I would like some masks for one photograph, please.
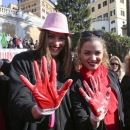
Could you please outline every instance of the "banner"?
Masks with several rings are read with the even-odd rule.
[[[27,51],[27,49],[0,49],[0,59],[7,59],[11,61],[15,55],[22,52]]]

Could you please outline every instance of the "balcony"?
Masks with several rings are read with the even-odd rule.
[[[91,19],[93,20],[90,22],[94,23],[92,22],[103,21],[108,21],[110,19],[107,17],[99,17],[101,18],[97,18]]]

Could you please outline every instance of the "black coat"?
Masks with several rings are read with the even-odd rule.
[[[130,76],[125,75],[122,80],[121,83],[121,88],[123,96],[124,106],[124,112],[125,126],[126,124],[125,130],[130,130]]]
[[[1,71],[7,76],[9,76],[10,68],[10,63],[4,62],[3,63],[3,64],[0,69],[0,71]]]
[[[36,103],[31,92],[30,91],[21,81],[19,77],[21,75],[23,75],[28,78],[29,81],[33,84],[35,84],[35,77],[33,68],[32,61],[37,60],[37,53],[33,51],[27,51],[29,52],[24,52],[15,56],[12,61],[10,73],[10,84],[9,97],[10,115],[10,119],[12,127],[13,130],[75,130],[75,128],[73,120],[71,114],[71,105],[69,95],[69,90],[63,99],[60,106],[56,111],[55,114],[56,114],[55,125],[52,129],[48,128],[48,125],[50,116],[46,116],[42,119],[36,120],[34,119],[31,113],[31,110],[34,105],[36,105]],[[57,80],[58,88],[59,89],[66,79],[64,79],[63,74],[59,72],[57,77],[58,81]]]
[[[4,74],[5,75],[1,75],[0,78],[0,106],[2,110],[2,112],[4,119],[6,127],[6,130],[11,130],[11,128],[9,120],[8,104],[8,98],[9,84],[9,79],[8,75],[9,77],[10,67],[10,63],[4,62],[3,63],[3,64],[0,69],[0,72],[1,70]]]
[[[6,127],[6,130],[11,130],[11,128],[9,120],[8,104],[8,97],[9,83],[9,78],[5,75],[0,75],[0,106],[2,110],[2,112],[4,119]]]
[[[82,87],[86,92],[84,85],[83,85],[81,76],[78,74],[74,76],[73,81],[74,79],[73,83],[74,82],[71,88],[70,95],[72,107],[73,114],[73,118],[74,118],[77,130],[106,130],[105,126],[103,121],[101,121],[99,127],[97,129],[93,128],[92,124],[91,123],[89,118],[90,114],[90,109],[89,105],[84,98],[80,93],[79,91],[79,87]],[[108,72],[108,76],[110,80],[110,82],[109,86],[113,89],[114,89],[117,95],[117,97],[119,108],[118,106],[119,119],[121,123],[121,127],[124,120],[123,107],[122,96],[120,90],[119,82],[118,77],[114,72],[109,70]]]

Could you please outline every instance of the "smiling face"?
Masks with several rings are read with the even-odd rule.
[[[116,59],[114,59],[110,61],[111,69],[112,70],[116,72],[117,70],[118,72],[119,65],[119,61]]]
[[[66,38],[64,33],[60,33],[49,31],[48,38],[49,49],[52,57],[55,59],[63,49],[65,45]]]
[[[103,46],[101,42],[94,40],[96,41],[90,41],[84,42],[82,46],[81,47],[80,52],[80,56],[82,64],[87,68],[87,69],[92,71],[97,69],[102,62],[103,56]]]

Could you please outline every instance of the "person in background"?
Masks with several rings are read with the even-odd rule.
[[[0,59],[0,72],[1,70],[4,74],[5,75],[9,77],[10,67],[10,63],[8,62],[3,61],[5,60]]]
[[[24,49],[27,49],[28,47],[28,40],[25,38],[24,37],[22,44]]]
[[[75,121],[76,129],[79,130],[122,130],[124,122],[123,104],[121,94],[118,78],[117,74],[113,71],[108,69],[108,55],[106,49],[105,42],[102,38],[102,32],[100,31],[84,31],[82,33],[77,46],[77,52],[82,64],[82,66],[79,73],[73,77],[73,83],[71,87],[70,96],[72,107],[73,118]]]
[[[7,33],[6,38],[7,42],[9,45],[9,41],[13,39],[12,38],[9,33],[8,35]]]
[[[16,46],[17,35],[15,34],[12,40],[14,45],[15,48]]]
[[[76,72],[80,72],[80,69],[82,66],[81,62],[78,56],[75,56],[73,60],[74,67]]]
[[[37,48],[39,44],[38,40],[37,39],[34,45],[34,49],[36,49]]]
[[[11,49],[15,48],[15,45],[14,45],[12,40],[10,40],[8,46],[8,48],[13,48]]]
[[[8,97],[9,83],[9,78],[8,76],[4,74],[2,70],[0,70],[0,122],[2,119],[1,117],[3,116],[3,124],[1,121],[0,125],[0,129],[2,130],[6,129],[7,130],[11,130],[11,128],[9,120],[8,105]],[[10,61],[7,59],[2,59],[2,61],[8,64],[10,64]],[[6,125],[2,128],[1,129],[1,125]],[[5,68],[8,69],[10,68]]]
[[[32,38],[30,37],[28,41],[29,48],[30,50],[34,50],[34,46],[35,46]]]
[[[53,12],[48,14],[44,22],[43,26],[38,28],[40,30],[39,41],[39,45],[37,49],[28,51],[15,55],[13,59],[11,64],[10,77],[9,103],[10,119],[11,125],[13,130],[76,130],[71,113],[71,105],[69,95],[69,90],[67,91],[73,81],[70,79],[71,69],[71,47],[70,36],[73,34],[69,32],[68,27],[67,19],[65,15],[57,12]]]
[[[110,69],[116,72],[119,78],[119,79],[121,83],[122,78],[124,74],[123,75],[122,64],[120,60],[117,56],[113,56],[111,57],[109,63],[110,61]]]
[[[121,84],[121,88],[123,97],[124,105],[124,115],[125,119],[124,117],[125,121],[125,130],[130,130],[130,54],[127,54],[125,57],[124,62],[125,66],[124,64],[125,74],[122,79]]]
[[[21,37],[19,37],[18,39],[17,37],[16,44],[17,48],[21,48],[21,43],[22,45],[21,41]]]

